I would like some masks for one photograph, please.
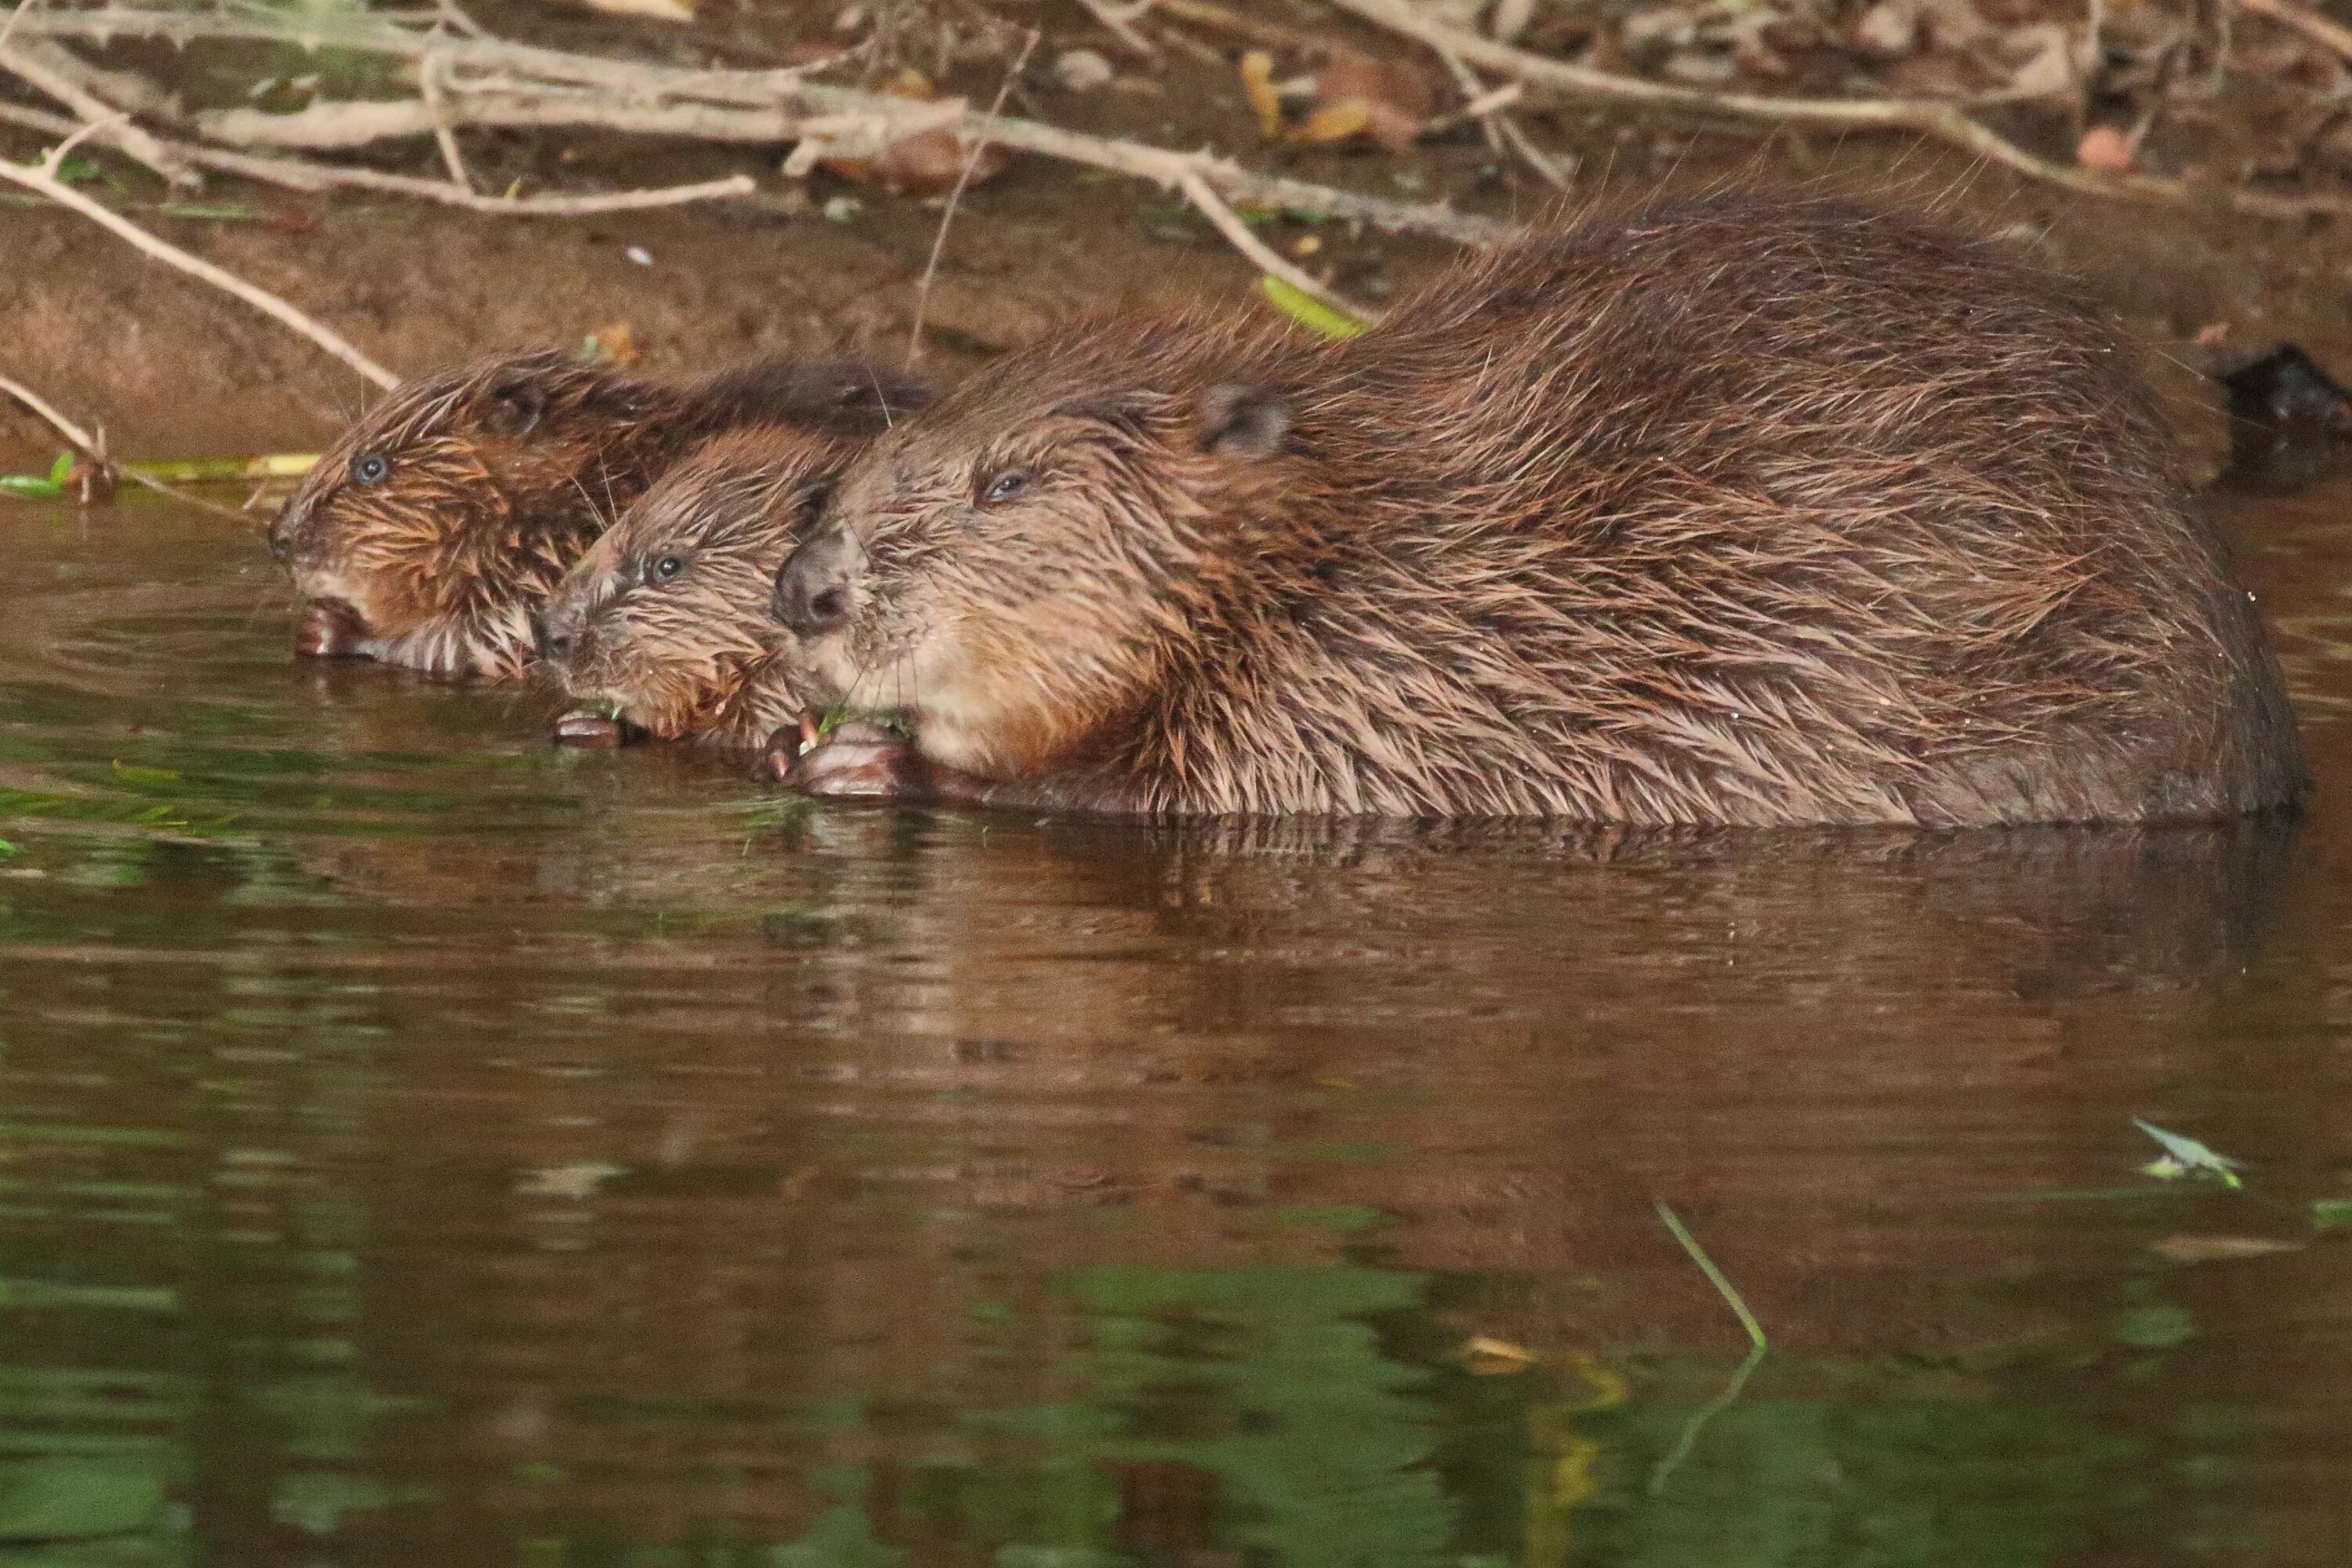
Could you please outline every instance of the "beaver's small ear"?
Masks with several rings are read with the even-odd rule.
[[[546,412],[548,399],[545,386],[530,377],[520,377],[492,385],[482,410],[486,426],[499,433],[511,436],[525,436],[538,425]]]
[[[1267,459],[1280,451],[1293,424],[1293,410],[1287,399],[1263,389],[1240,384],[1214,384],[1200,393],[1198,444],[1204,452],[1252,459]]]

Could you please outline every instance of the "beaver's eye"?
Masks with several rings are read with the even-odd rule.
[[[1031,474],[1023,469],[1010,469],[997,475],[986,487],[982,497],[982,504],[995,504],[1012,500],[1025,492],[1032,483]]]
[[[686,561],[681,555],[670,554],[655,559],[646,567],[645,579],[648,584],[667,584],[678,576],[685,570]]]
[[[389,475],[391,466],[390,458],[380,452],[366,452],[354,457],[350,467],[351,477],[355,483],[362,486],[373,486],[382,483]]]

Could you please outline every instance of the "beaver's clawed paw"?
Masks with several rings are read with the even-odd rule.
[[[803,795],[833,798],[900,798],[926,794],[921,767],[909,741],[881,725],[854,721],[840,724],[806,751],[798,749],[803,743],[798,731],[781,731],[768,751],[768,766],[780,782]]]
[[[297,627],[294,648],[298,656],[318,658],[366,658],[362,645],[368,630],[355,612],[340,603],[320,601],[310,604],[305,610]]]

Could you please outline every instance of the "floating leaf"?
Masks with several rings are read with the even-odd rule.
[[[2132,1123],[2158,1142],[2166,1152],[2163,1157],[2142,1168],[2147,1174],[2169,1181],[2199,1172],[2210,1173],[2233,1190],[2242,1186],[2242,1179],[2234,1173],[2242,1163],[2219,1154],[2200,1142],[2157,1127],[2137,1117]]]
[[[152,1471],[105,1457],[47,1457],[0,1466],[0,1541],[78,1541],[125,1534],[152,1523],[164,1500],[164,1488]]]
[[[2313,1205],[2313,1221],[2315,1227],[2323,1229],[2352,1225],[2352,1198],[2328,1198],[2315,1200]]]
[[[1328,339],[1347,339],[1361,335],[1367,329],[1366,324],[1318,300],[1277,277],[1264,275],[1260,286],[1271,302],[1289,317]]]
[[[2172,1236],[2152,1244],[2152,1250],[2168,1259],[2179,1262],[2200,1262],[2236,1260],[2299,1250],[2302,1244],[2258,1237],[2238,1236]]]
[[[2194,1332],[2194,1317],[2186,1310],[2177,1306],[2162,1304],[2133,1308],[2117,1314],[2110,1326],[2117,1341],[2136,1347],[2152,1349],[2169,1348],[2187,1341]]]

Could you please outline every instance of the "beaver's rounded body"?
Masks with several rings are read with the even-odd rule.
[[[2168,437],[2111,329],[2027,269],[1914,222],[1833,204],[1718,199],[1574,227],[1442,276],[1364,338],[1320,346],[1199,321],[1095,325],[1003,360],[871,447],[845,477],[824,525],[779,578],[779,601],[841,700],[906,710],[920,757],[890,759],[871,737],[793,770],[808,788],[845,794],[928,787],[975,798],[1153,814],[1300,813],[1540,816],[1638,823],[1976,823],[2204,818],[2281,805],[2302,787],[2293,717],[2252,605],[2175,479]]]
[[[657,737],[757,748],[780,728],[796,727],[810,701],[795,641],[771,612],[772,580],[796,542],[814,520],[825,489],[856,448],[853,442],[791,428],[744,429],[714,437],[671,468],[575,563],[546,604],[539,626],[541,655],[569,694]]]
[[[271,530],[271,548],[286,563],[309,606],[297,638],[299,652],[369,658],[442,673],[510,677],[530,660],[531,614],[598,532],[688,448],[723,429],[777,423],[847,435],[876,432],[921,395],[902,379],[853,362],[766,359],[689,383],[650,381],[549,351],[493,358],[409,382],[341,437],[280,512]]]

